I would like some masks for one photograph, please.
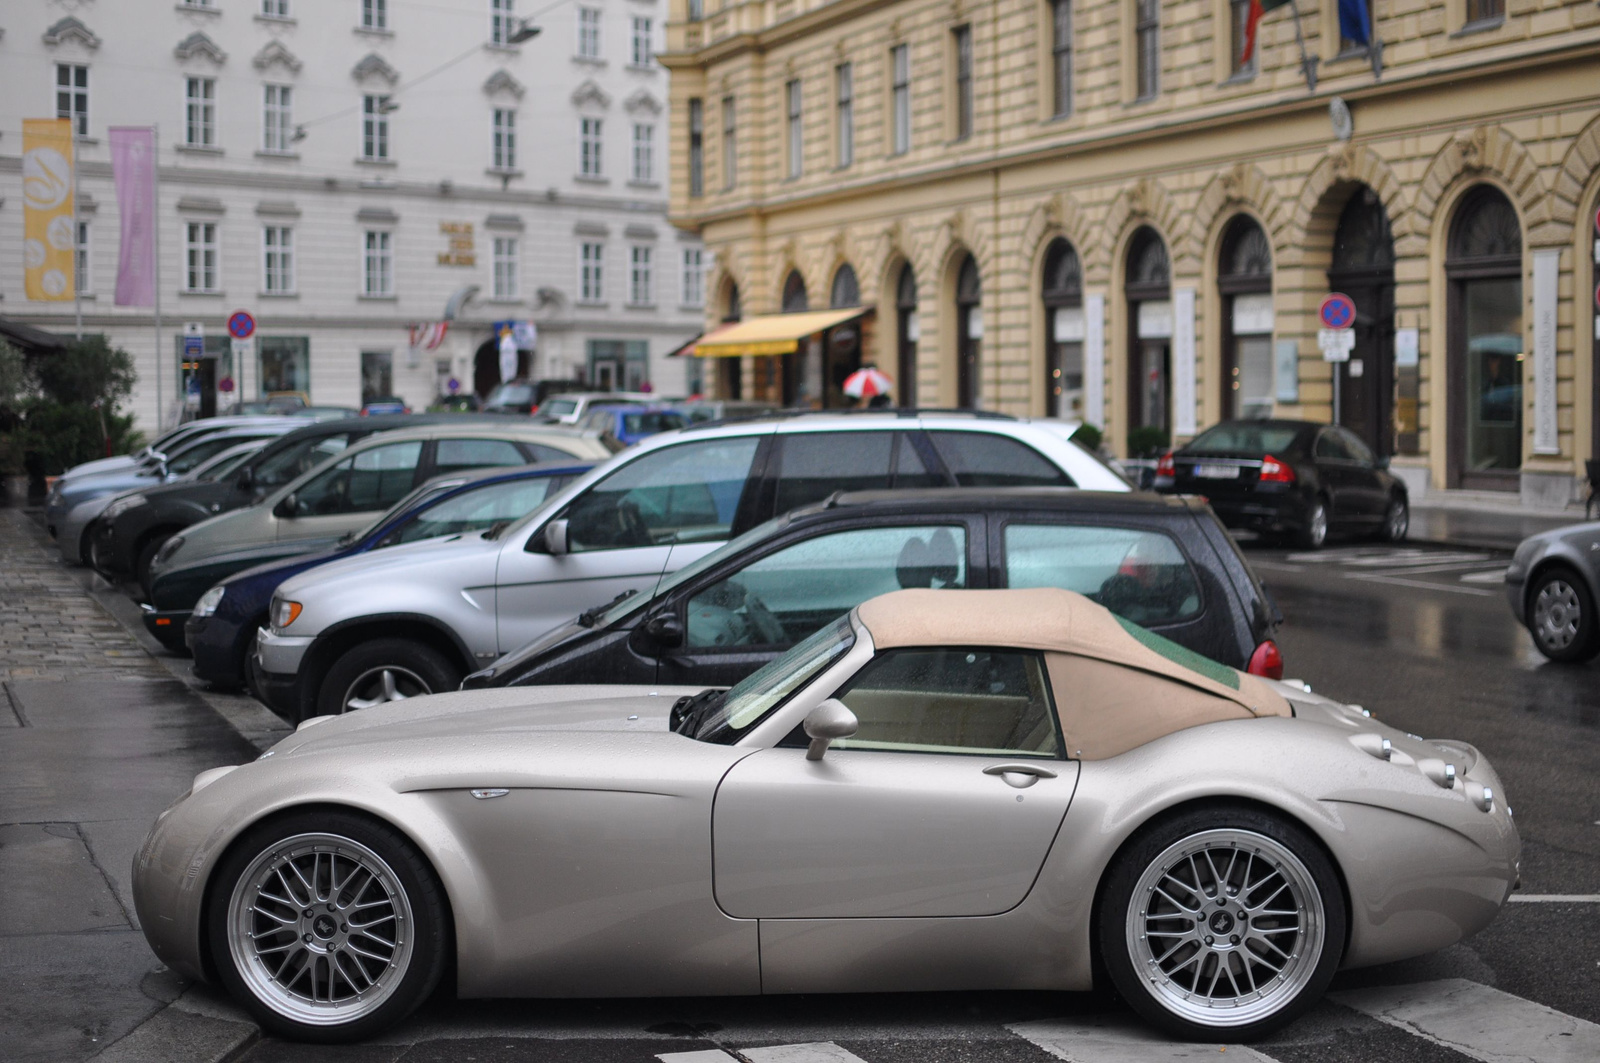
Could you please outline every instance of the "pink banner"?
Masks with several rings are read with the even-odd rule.
[[[153,306],[155,301],[156,271],[155,238],[156,211],[155,194],[155,133],[151,127],[110,127],[109,133],[113,170],[121,220],[119,258],[114,303],[123,306]]]

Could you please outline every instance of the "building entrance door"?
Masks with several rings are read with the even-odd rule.
[[[1356,306],[1355,346],[1347,363],[1333,365],[1340,399],[1338,422],[1356,434],[1381,458],[1396,452],[1394,412],[1395,376],[1394,357],[1395,311],[1393,238],[1387,213],[1373,190],[1361,185],[1346,204],[1338,224],[1328,278],[1330,289],[1349,295]]]

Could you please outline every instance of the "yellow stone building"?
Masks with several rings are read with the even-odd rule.
[[[1529,503],[1565,503],[1600,449],[1595,258],[1600,255],[1600,7],[1592,0],[1371,0],[1371,46],[1341,36],[1337,0],[1299,0],[1264,16],[1255,55],[1243,59],[1247,0],[673,0],[664,62],[672,71],[671,213],[676,224],[700,232],[715,257],[702,355],[710,392],[833,406],[843,374],[868,361],[895,378],[899,402],[1078,417],[1101,426],[1118,453],[1149,452],[1228,416],[1335,417],[1358,432],[1419,490],[1449,488],[1519,490]],[[1332,290],[1350,295],[1357,313],[1352,339],[1319,346],[1319,308]],[[799,338],[765,316],[803,309],[827,330]]]

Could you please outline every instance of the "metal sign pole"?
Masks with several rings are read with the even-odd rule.
[[[154,263],[154,296],[153,313],[155,348],[155,381],[157,416],[157,435],[161,432],[163,426],[163,394],[161,365],[163,358],[161,347],[162,320],[161,315],[161,274],[160,233],[162,226],[159,173],[159,123],[152,125],[152,191],[153,207],[152,232]]]
[[[1338,362],[1331,363],[1333,371],[1332,378],[1333,383],[1332,402],[1332,423],[1336,425],[1342,424],[1341,415],[1342,369],[1344,363]]]

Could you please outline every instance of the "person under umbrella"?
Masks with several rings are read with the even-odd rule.
[[[864,405],[875,408],[888,405],[888,393],[893,389],[893,380],[869,363],[846,377],[841,386],[843,392],[846,396],[863,401]]]

